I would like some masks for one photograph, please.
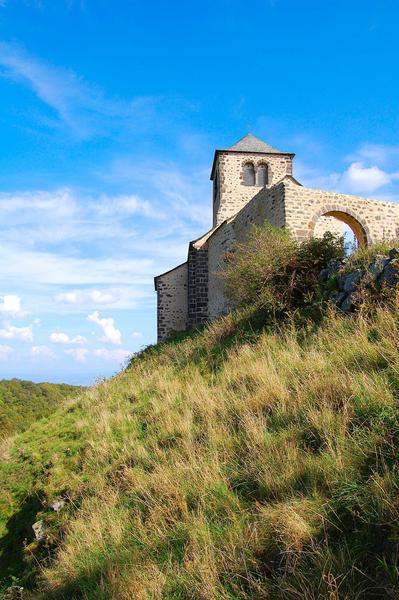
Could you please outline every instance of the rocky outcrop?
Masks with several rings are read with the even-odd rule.
[[[371,263],[364,268],[360,267],[348,271],[348,265],[346,260],[339,261],[335,260],[331,261],[326,268],[321,271],[319,278],[320,285],[327,298],[344,312],[351,312],[355,309],[356,303],[356,294],[361,286],[370,289],[381,289],[385,286],[392,287],[399,283],[399,248],[392,248],[388,255],[376,255]]]

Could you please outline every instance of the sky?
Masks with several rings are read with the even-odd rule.
[[[187,242],[198,237],[211,227],[211,188],[209,178],[214,149],[229,147],[249,131],[284,151],[295,152],[294,174],[304,185],[396,201],[399,197],[399,3],[395,0],[253,0],[204,0],[200,2],[115,0],[0,0],[0,378],[18,377],[32,380],[89,384],[117,372],[131,354],[156,341],[156,299],[152,277],[186,260]]]

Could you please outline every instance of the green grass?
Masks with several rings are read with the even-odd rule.
[[[36,420],[42,417],[48,416],[67,398],[76,397],[85,388],[65,384],[35,383],[28,381],[16,379],[8,380],[0,380],[0,438],[26,429]]]
[[[332,312],[317,326],[298,330],[290,323],[275,330],[261,330],[262,319],[249,309],[226,316],[202,331],[148,349],[121,374],[94,387],[18,435],[4,448],[0,476],[5,483],[0,490],[0,541],[3,590],[13,582],[24,586],[26,599],[110,600],[145,599],[315,599],[398,598],[399,472],[398,474],[399,312],[393,307],[376,311],[373,316],[342,317]],[[40,518],[47,524],[48,540],[38,543],[33,539],[32,524]],[[48,505],[59,496],[68,499],[65,508],[57,514]]]

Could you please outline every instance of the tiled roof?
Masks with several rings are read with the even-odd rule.
[[[249,133],[229,148],[227,150],[233,151],[269,153],[285,154],[286,153],[275,148],[253,135]]]

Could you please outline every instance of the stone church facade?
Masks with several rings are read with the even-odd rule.
[[[249,133],[228,149],[215,151],[211,175],[213,186],[213,228],[196,240],[189,242],[187,261],[155,278],[155,288],[157,296],[158,341],[162,341],[174,332],[186,330],[206,323],[229,311],[229,305],[218,273],[223,267],[223,257],[236,241],[244,241],[252,224],[262,225],[266,220],[276,227],[289,229],[297,239],[303,240],[313,235],[321,235],[325,230],[339,231],[343,222],[351,228],[360,244],[368,244],[399,237],[399,205],[393,202],[379,201],[356,196],[306,188],[293,177],[292,168],[294,154],[278,150]]]

